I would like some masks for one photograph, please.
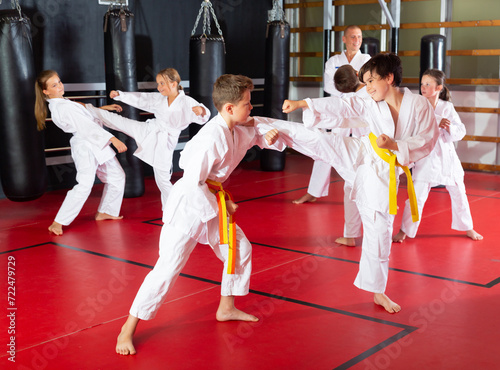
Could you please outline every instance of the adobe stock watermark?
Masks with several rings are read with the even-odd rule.
[[[283,290],[277,288],[272,291],[270,296],[261,300],[257,299],[253,300],[248,310],[260,320],[257,322],[240,322],[237,327],[235,333],[224,333],[223,338],[230,353],[234,353],[236,346],[245,344],[243,343],[254,334],[257,328],[261,326],[270,318],[275,314],[276,308],[286,302]],[[297,291],[303,283],[309,279],[319,268],[321,263],[327,262],[324,256],[330,256],[334,248],[334,239],[330,236],[316,239],[318,245],[310,255],[298,261],[294,261],[292,264],[280,277],[282,283],[281,287],[286,291]]]
[[[25,370],[29,369],[40,370],[50,368],[50,361],[56,359],[61,352],[68,348],[70,341],[70,335],[92,324],[98,313],[101,312],[111,305],[128,286],[130,282],[136,279],[135,276],[127,274],[125,266],[122,266],[121,270],[115,268],[111,270],[111,277],[106,285],[94,295],[86,297],[82,302],[77,305],[75,312],[81,320],[76,320],[67,322],[62,331],[57,333],[48,332],[48,337],[53,338],[40,348],[32,349],[30,367],[22,365],[18,368]],[[83,319],[83,325],[80,324]]]
[[[465,284],[447,281],[439,296],[431,301],[422,305],[409,316],[409,324],[419,328],[414,332],[421,334],[425,332],[433,322],[445,314],[448,307],[453,304],[467,287]],[[414,341],[410,336],[406,336],[380,351],[375,355],[370,357],[365,363],[364,370],[381,370],[390,368],[393,361],[401,356],[405,348],[410,346]]]

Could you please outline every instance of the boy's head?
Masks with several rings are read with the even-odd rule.
[[[392,86],[399,87],[402,81],[402,67],[400,58],[396,55],[392,53],[388,54],[379,53],[373,57],[367,62],[363,65],[359,72],[359,77],[361,81],[366,84],[365,78],[366,80],[368,75],[369,76],[376,74],[383,80],[393,74],[393,79]],[[366,77],[365,75],[369,72],[369,73]]]
[[[246,76],[240,75],[225,74],[219,77],[214,84],[212,96],[213,102],[217,110],[221,112],[225,104],[228,103],[236,105],[245,97],[245,93],[253,90],[254,86],[252,80]]]
[[[334,75],[334,83],[335,87],[339,92],[346,93],[355,92],[360,82],[358,76],[356,72],[352,66],[348,64],[342,66],[337,69]]]

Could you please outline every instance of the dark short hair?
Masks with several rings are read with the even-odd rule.
[[[217,110],[220,112],[225,103],[238,104],[243,98],[245,91],[249,90],[253,90],[254,86],[252,80],[246,76],[240,75],[224,74],[217,78],[216,82],[214,83],[212,96],[213,102]]]
[[[358,85],[359,84],[359,80],[356,72],[352,66],[348,64],[341,66],[336,70],[334,76],[334,80],[335,88],[340,92],[344,93],[355,92]]]
[[[382,78],[386,78],[392,73],[394,77],[393,86],[399,87],[402,81],[402,65],[401,60],[396,54],[392,53],[389,54],[385,53],[379,53],[373,57],[363,65],[359,72],[359,78],[364,84],[363,77],[367,72],[373,73],[374,72],[378,74]]]

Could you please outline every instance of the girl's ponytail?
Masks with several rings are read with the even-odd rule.
[[[46,70],[41,72],[37,79],[35,83],[35,90],[36,98],[34,112],[35,110],[35,116],[37,123],[37,127],[39,131],[43,130],[45,127],[45,122],[47,115],[47,107],[46,102],[47,96],[43,92],[47,87],[47,80],[57,74],[57,72],[50,70]]]

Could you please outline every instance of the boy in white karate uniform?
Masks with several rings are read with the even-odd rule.
[[[227,214],[232,216],[238,207],[231,199],[225,200],[226,205],[221,212],[217,203],[223,204],[224,193],[218,193],[219,199],[213,194],[214,188],[221,189],[223,183],[242,160],[248,149],[255,145],[270,148],[266,141],[269,135],[261,136],[253,126],[244,126],[248,119],[252,106],[250,102],[250,93],[253,88],[252,81],[246,76],[224,75],[219,77],[214,85],[213,100],[219,114],[207,123],[187,145],[181,154],[180,165],[184,170],[184,176],[174,184],[165,208],[160,239],[160,256],[154,268],[146,277],[130,309],[130,314],[117,339],[116,352],[123,355],[136,354],[132,338],[139,321],[153,319],[197,243],[208,244],[224,263],[221,287],[221,299],[216,315],[218,321],[238,320],[249,321],[259,321],[256,317],[236,309],[234,305],[234,297],[248,294],[251,269],[251,245],[240,228],[235,226],[233,243],[226,244],[219,234],[219,222],[225,222]]]
[[[359,288],[374,293],[374,302],[384,307],[387,312],[392,313],[401,311],[400,305],[392,301],[385,293],[387,283],[389,255],[392,242],[392,230],[396,205],[394,201],[400,169],[396,167],[396,178],[390,183],[391,166],[385,161],[389,154],[396,157],[399,165],[406,166],[428,155],[434,147],[437,137],[437,127],[433,111],[427,99],[412,93],[407,89],[398,89],[402,79],[402,70],[400,58],[393,54],[378,54],[365,64],[359,73],[362,82],[366,84],[367,91],[372,99],[365,99],[355,96],[344,99],[335,97],[284,102],[283,111],[287,113],[299,108],[304,108],[304,122],[309,126],[326,128],[332,121],[329,117],[341,118],[360,117],[368,123],[373,134],[359,139],[345,138],[341,141],[346,145],[336,149],[341,155],[345,152],[352,156],[351,147],[359,147],[354,166],[355,174],[351,198],[356,201],[363,222],[363,232],[362,253],[358,274],[354,283]],[[330,164],[341,166],[341,160],[330,159]],[[324,160],[328,160],[329,152],[320,154]],[[391,151],[379,154],[381,148]],[[321,150],[321,145],[314,148]]]

